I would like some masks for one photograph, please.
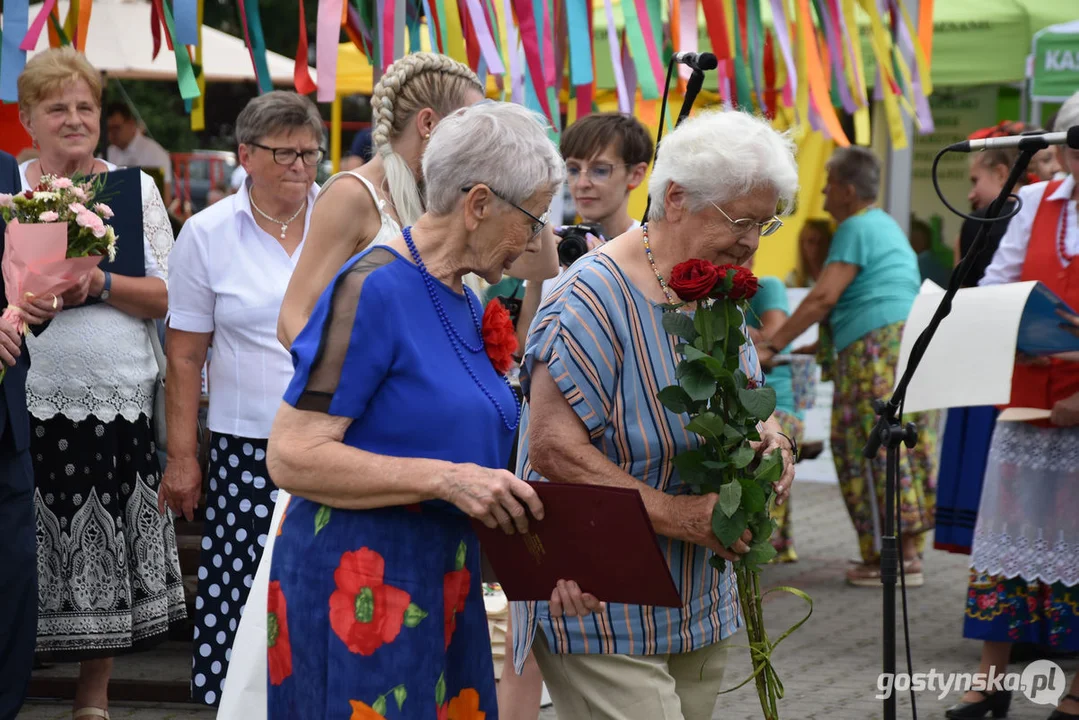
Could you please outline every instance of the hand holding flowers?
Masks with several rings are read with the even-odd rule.
[[[0,214],[6,223],[4,255],[1,263],[8,305],[0,317],[20,335],[26,335],[30,324],[40,324],[50,319],[63,307],[62,294],[68,303],[85,298],[84,286],[88,291],[91,273],[105,258],[114,259],[117,239],[114,230],[103,221],[112,217],[112,210],[101,202],[92,203],[104,181],[88,182],[46,175],[35,189],[15,195],[0,194]],[[7,359],[0,352],[0,359],[7,363]]]
[[[699,543],[717,552],[709,562],[720,571],[731,560],[747,630],[754,673],[743,683],[755,680],[765,718],[778,719],[776,702],[784,690],[770,660],[771,650],[810,616],[806,617],[774,642],[770,641],[764,627],[759,569],[777,554],[770,540],[776,526],[771,508],[785,499],[792,479],[794,458],[789,456],[790,447],[770,425],[776,402],[775,391],[748,377],[741,367],[741,351],[746,342],[746,313],[759,285],[756,277],[746,268],[732,265],[717,266],[703,259],[694,259],[676,265],[667,284],[684,303],[669,306],[663,317],[664,330],[681,340],[675,349],[682,357],[676,372],[678,384],[661,389],[659,399],[669,411],[690,416],[686,429],[701,437],[700,447],[679,454],[673,461],[682,479],[712,505],[710,530],[716,540]],[[692,317],[679,310],[688,303],[697,303]],[[813,609],[810,597],[792,588],[781,588],[805,599]]]

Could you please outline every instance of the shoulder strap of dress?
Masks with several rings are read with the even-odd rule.
[[[351,170],[338,173],[327,180],[320,190],[320,195],[326,191],[335,181],[346,175],[350,175],[357,179],[363,184],[370,194],[374,201],[376,206],[381,214],[384,214],[384,209],[385,201],[380,198],[372,182],[355,170]]]

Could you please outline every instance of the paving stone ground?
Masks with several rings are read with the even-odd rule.
[[[801,560],[796,564],[768,567],[764,577],[767,586],[790,585],[809,593],[815,601],[811,619],[775,651],[774,662],[786,687],[786,697],[780,701],[780,716],[786,720],[871,720],[882,717],[881,703],[874,698],[881,661],[881,591],[874,589],[855,589],[842,583],[848,558],[856,554],[855,538],[836,485],[797,481],[794,498],[795,535]],[[967,576],[967,557],[929,550],[925,560],[926,585],[908,591],[911,643],[915,672],[973,672],[977,665],[981,645],[962,638],[962,616]],[[163,677],[183,676],[190,664],[185,652],[175,649],[118,660],[118,672],[125,676]],[[113,706],[112,718],[148,720],[215,717],[211,710],[188,706]],[[762,715],[752,684],[720,698],[714,720],[755,720]],[[766,601],[765,614],[770,634],[774,637],[804,614],[802,601],[780,594]],[[57,703],[28,703],[18,720],[58,720],[71,717],[66,705]],[[957,700],[957,694],[939,700],[936,693],[923,692],[917,696],[918,718],[943,718],[943,709]],[[1036,705],[1021,696],[1015,699],[1010,717],[1014,720],[1044,720],[1053,708]],[[724,687],[732,687],[748,674],[749,663],[747,650],[732,650]],[[899,718],[912,718],[908,696],[899,698]],[[1079,664],[1072,660],[1059,663],[1071,679]],[[552,708],[543,710],[541,720],[578,720],[558,717]],[[901,627],[898,633],[901,668],[905,646]]]

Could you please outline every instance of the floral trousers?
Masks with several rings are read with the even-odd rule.
[[[777,527],[772,536],[771,543],[778,553],[773,562],[793,562],[797,560],[794,544],[791,505],[794,495],[790,495],[783,505],[777,506],[773,509],[772,516],[777,522]],[[781,427],[783,432],[795,440],[798,445],[802,444],[804,436],[804,422],[794,415],[780,410],[776,410],[774,417]]]
[[[886,477],[886,456],[883,447],[873,460],[862,458],[863,449],[877,420],[872,404],[875,399],[887,399],[894,388],[904,322],[899,322],[872,331],[839,352],[834,369],[834,388],[830,442],[840,488],[857,535],[862,561],[868,564],[878,564],[883,524]],[[898,531],[904,535],[917,535],[919,556],[923,551],[926,532],[934,528],[939,428],[939,412],[907,414],[902,420],[914,422],[919,430],[915,448],[901,448],[899,480],[900,496],[897,508]]]

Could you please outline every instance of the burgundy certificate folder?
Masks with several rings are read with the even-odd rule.
[[[508,598],[516,601],[549,600],[558,580],[573,580],[585,591],[606,602],[680,608],[682,602],[639,493],[635,490],[603,486],[538,482],[532,484],[545,508],[542,522],[529,517],[529,535],[507,535],[499,528],[492,530],[473,519],[473,524],[487,558]]]

